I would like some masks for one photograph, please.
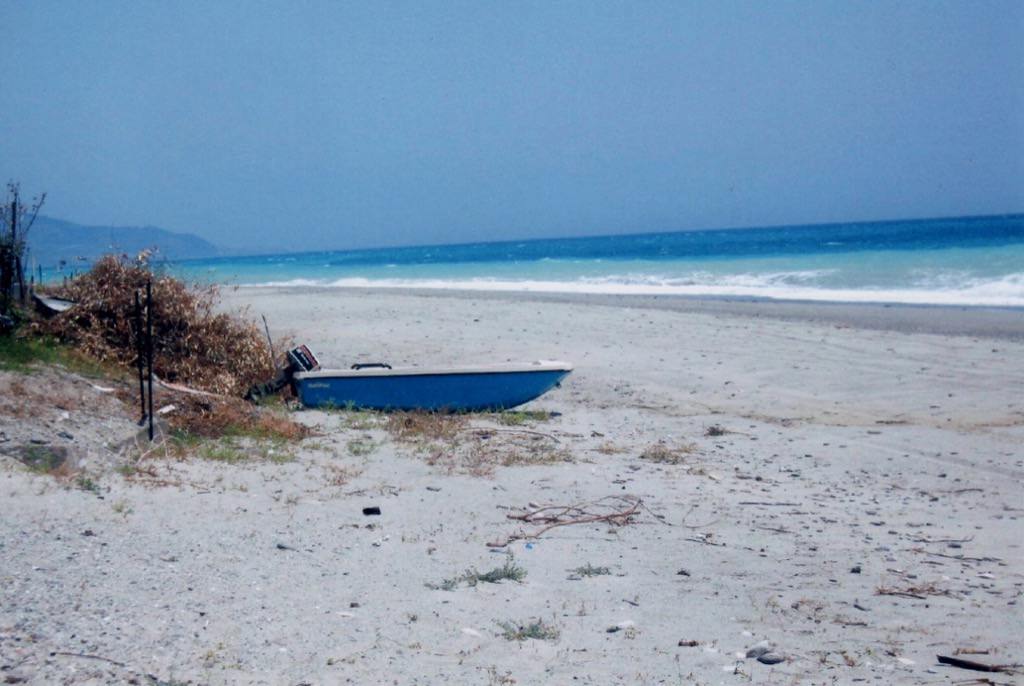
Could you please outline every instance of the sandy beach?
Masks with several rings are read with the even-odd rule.
[[[130,478],[122,467],[135,417],[101,417],[100,391],[83,382],[71,408],[16,418],[12,385],[27,378],[3,372],[5,434],[52,436],[67,427],[67,445],[99,470],[92,488],[73,488],[0,455],[0,675],[8,683],[54,684],[630,684],[837,683],[952,684],[986,675],[996,683],[1016,683],[1017,674],[984,674],[937,663],[937,654],[994,664],[1022,663],[1024,564],[1024,326],[1020,311],[461,293],[244,288],[224,291],[224,309],[267,316],[273,336],[311,345],[327,368],[374,360],[399,365],[443,365],[560,359],[576,365],[567,381],[508,422],[495,415],[468,418],[447,440],[404,441],[388,430],[386,416],[302,410],[295,417],[318,430],[284,457],[231,463],[148,454]],[[546,505],[640,503],[629,523],[603,521],[559,527],[529,539],[540,528],[508,517]],[[520,581],[474,582],[467,569],[482,573],[508,563],[525,571]],[[516,631],[534,624],[548,633],[517,641]],[[767,641],[768,660],[745,656]]]

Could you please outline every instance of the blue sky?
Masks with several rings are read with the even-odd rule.
[[[1024,209],[1024,2],[538,2],[514,3],[18,2],[1,3],[0,177],[21,180],[25,192],[48,191],[47,214],[82,223],[159,226],[198,234],[235,250],[310,249],[1012,212]]]

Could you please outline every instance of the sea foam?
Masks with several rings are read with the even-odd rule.
[[[967,278],[954,286],[947,282],[941,287],[867,288],[830,288],[805,284],[824,272],[801,271],[741,274],[718,276],[696,274],[686,278],[663,278],[647,275],[613,275],[597,278],[584,278],[568,281],[524,279],[520,280],[485,278],[453,279],[426,278],[420,279],[375,279],[355,277],[330,280],[302,279],[245,284],[256,287],[308,287],[447,290],[517,292],[710,297],[867,303],[1012,307],[1024,307],[1024,273],[1016,273],[993,279]]]

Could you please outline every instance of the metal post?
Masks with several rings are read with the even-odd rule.
[[[10,232],[11,238],[9,264],[5,265],[10,269],[10,277],[9,292],[5,294],[5,299],[12,297],[14,285],[17,280],[18,275],[17,254],[18,256],[17,245],[18,200],[17,190],[15,190],[11,203],[11,209]],[[23,295],[19,293],[19,298]]]
[[[142,317],[142,309],[140,293],[136,289],[135,294],[134,329],[135,329],[136,364],[137,368],[140,394],[140,414],[139,427],[144,424],[148,416],[146,406],[146,402],[144,364],[145,357],[144,346],[144,333]]]
[[[153,357],[154,359],[153,335],[152,294],[151,281],[147,281],[146,289],[147,297],[147,322],[148,374],[148,398],[149,440],[152,441],[154,437],[153,408]]]

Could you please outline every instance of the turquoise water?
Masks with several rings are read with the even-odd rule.
[[[1024,214],[989,217],[703,231],[303,253],[185,261],[170,266],[176,274],[199,281],[270,286],[398,287],[514,291],[612,293],[741,297],[858,302],[889,302],[1024,307]]]

